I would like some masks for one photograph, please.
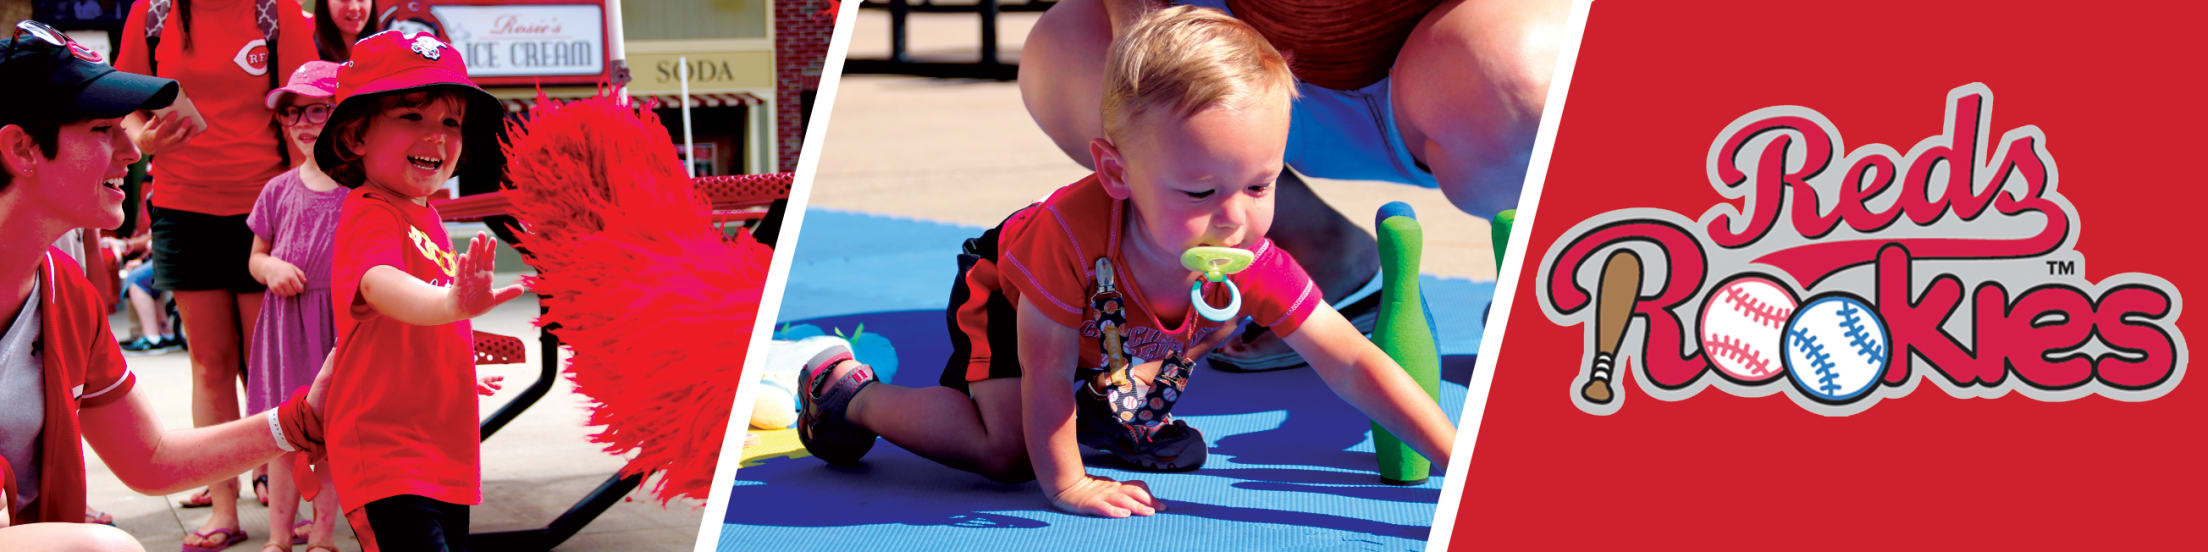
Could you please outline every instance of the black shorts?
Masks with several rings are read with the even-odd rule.
[[[1003,285],[998,268],[998,239],[1002,229],[1001,224],[976,238],[966,240],[957,259],[959,268],[950,295],[946,316],[953,351],[938,382],[945,386],[966,392],[970,382],[992,379],[1022,377],[1018,356],[1017,313],[1015,307],[1001,291]]]
[[[173,291],[223,290],[244,293],[261,292],[266,288],[251,276],[247,266],[255,236],[246,223],[247,215],[221,216],[149,206],[154,284],[156,288]]]
[[[366,540],[371,539],[380,550],[405,551],[459,552],[466,550],[469,536],[469,507],[444,502],[416,495],[398,495],[369,502],[362,507],[362,515],[370,529]],[[356,523],[356,534],[363,533]]]

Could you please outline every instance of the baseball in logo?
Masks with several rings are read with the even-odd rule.
[[[1806,410],[1833,417],[1859,413],[1884,398],[1907,396],[1926,381],[1955,398],[1998,398],[2014,393],[2039,401],[2067,401],[2095,394],[2127,402],[2163,396],[2183,379],[2188,351],[2176,324],[2183,307],[2180,292],[2160,276],[2128,271],[2089,281],[2083,255],[2073,250],[2084,220],[2059,190],[2057,165],[2042,129],[2026,123],[1991,139],[1993,93],[1975,82],[1947,92],[1944,130],[1901,150],[1881,142],[1849,148],[1835,124],[1809,106],[1777,106],[1755,110],[1727,124],[1712,143],[1705,163],[1707,181],[1723,199],[1694,220],[1668,209],[1630,208],[1603,213],[1574,225],[1542,258],[1537,282],[1539,302],[1550,322],[1586,329],[1584,363],[1568,394],[1584,412],[1607,416],[1620,410],[1633,390],[1663,401],[1687,400],[1709,388],[1745,398],[1783,394]]]

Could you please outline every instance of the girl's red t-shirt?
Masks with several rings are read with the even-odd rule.
[[[192,3],[191,33],[185,33],[181,9],[169,12],[157,50],[159,77],[174,79],[209,125],[206,131],[185,144],[156,156],[151,169],[157,191],[149,201],[153,206],[220,216],[247,215],[265,183],[288,168],[278,152],[281,137],[265,98],[272,88],[268,71],[276,71],[275,83],[283,83],[304,62],[320,59],[313,43],[311,20],[304,17],[296,0],[275,0],[278,26],[276,67],[269,66],[271,48],[256,23],[257,0],[199,0]],[[139,0],[128,16],[114,65],[119,71],[152,74],[144,42],[148,2]]]
[[[353,510],[375,500],[400,495],[415,495],[454,504],[471,505],[481,503],[478,416],[470,322],[465,320],[440,326],[416,326],[377,313],[358,292],[363,275],[371,268],[389,265],[432,285],[452,285],[458,261],[436,210],[384,192],[364,188],[353,191],[341,209],[333,250],[332,293],[337,335],[333,371],[325,408],[326,440],[334,482],[344,510]]]
[[[1061,188],[1044,200],[1008,217],[999,238],[1004,291],[1009,299],[1025,298],[1036,303],[1039,311],[1060,324],[1080,330],[1082,337],[1079,366],[1087,368],[1104,367],[1099,313],[1090,300],[1097,287],[1096,258],[1109,256],[1128,323],[1122,330],[1122,351],[1132,363],[1159,359],[1176,352],[1183,353],[1215,331],[1233,329],[1229,325],[1200,318],[1193,307],[1177,317],[1161,317],[1151,311],[1145,298],[1160,294],[1188,294],[1189,289],[1141,290],[1121,253],[1124,237],[1121,230],[1133,213],[1129,202],[1111,198],[1095,175]],[[1228,278],[1239,286],[1243,300],[1240,314],[1282,336],[1293,334],[1324,299],[1322,294],[1297,261],[1267,238],[1243,246],[1256,257],[1250,267]],[[1224,286],[1207,286],[1206,301],[1214,306],[1228,304]]]

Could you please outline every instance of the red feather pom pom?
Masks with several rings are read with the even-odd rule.
[[[506,153],[514,213],[527,230],[518,244],[540,273],[528,281],[546,309],[537,325],[558,324],[557,333],[573,352],[566,371],[578,391],[592,400],[590,424],[605,426],[593,439],[613,454],[637,453],[622,473],[661,472],[664,476],[653,491],[664,503],[677,497],[705,498],[709,491],[772,253],[744,232],[729,240],[712,224],[710,204],[698,194],[655,114],[604,96],[560,104],[540,96],[528,122],[511,125]]]

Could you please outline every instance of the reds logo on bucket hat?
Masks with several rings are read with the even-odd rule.
[[[396,31],[385,31],[360,39],[353,47],[353,59],[337,69],[336,107],[326,125],[335,129],[346,121],[370,115],[378,97],[442,88],[456,89],[467,100],[463,132],[464,142],[460,163],[455,173],[466,190],[482,183],[494,188],[503,177],[503,157],[497,140],[505,113],[499,101],[469,80],[463,55],[452,46],[426,33],[407,34]],[[323,167],[333,167],[342,162],[337,154],[339,133],[324,133],[315,146],[316,160]]]

